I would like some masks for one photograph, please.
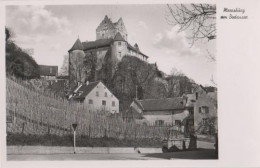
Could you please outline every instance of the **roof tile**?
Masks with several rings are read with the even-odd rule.
[[[117,32],[117,33],[114,38],[114,41],[125,41],[125,40],[122,36],[120,32]]]
[[[72,47],[69,51],[78,50],[83,50],[83,46],[80,40],[78,38]]]
[[[110,46],[111,42],[112,44],[113,39],[109,38],[110,39],[100,39],[95,41],[85,42],[81,43],[83,44],[83,50],[93,49],[96,48]]]
[[[82,92],[82,94],[78,96],[76,96],[73,98],[79,99],[83,99],[97,86],[100,81],[95,81],[97,82],[92,82],[88,84],[89,85],[84,84],[79,88],[77,92]]]
[[[155,99],[150,99],[140,100],[136,100],[138,104],[142,106],[144,112],[145,111],[154,111],[171,110],[183,109],[185,108],[183,104],[183,98],[181,97],[175,97],[177,98],[173,98]]]

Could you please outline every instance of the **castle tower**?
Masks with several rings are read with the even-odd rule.
[[[126,27],[125,26],[122,18],[121,18],[115,23],[114,24],[116,29],[116,33],[119,32],[120,32],[120,33],[125,40],[127,41],[127,34]]]
[[[128,53],[127,46],[127,42],[122,36],[120,32],[117,32],[117,33],[114,38],[113,41],[112,46],[111,44],[112,48],[112,53],[111,53],[114,58],[116,58],[116,60],[121,61],[121,60],[123,57],[124,56]]]
[[[121,17],[117,22],[113,23],[110,18],[109,19],[107,15],[105,17],[97,28],[96,31],[96,38],[97,40],[102,39],[114,38],[118,32],[120,32],[123,38],[127,41],[127,32],[123,21]]]
[[[74,87],[79,82],[85,82],[85,80],[84,63],[85,54],[83,50],[83,46],[79,38],[78,38],[72,47],[68,52],[69,52],[69,82],[71,87]]]

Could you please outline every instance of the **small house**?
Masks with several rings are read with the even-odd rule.
[[[189,112],[185,110],[185,103],[182,97],[178,97],[174,98],[154,99],[135,100],[131,103],[130,107],[133,112],[137,112],[141,114],[142,114],[142,119],[146,124],[151,125],[161,126],[170,125],[176,125],[181,126],[182,121],[189,115]]]
[[[88,107],[88,110],[93,111],[99,111],[101,110],[108,111],[111,113],[119,113],[119,101],[109,89],[100,81],[95,81],[97,82],[87,82],[83,84],[79,84],[73,92],[69,97],[70,100],[78,101],[78,102],[82,103]]]

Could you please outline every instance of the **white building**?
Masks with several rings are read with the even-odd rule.
[[[95,81],[97,82],[93,82],[84,84],[80,84],[73,92],[73,94],[68,98],[78,101],[82,103],[88,107],[88,110],[97,111],[103,110],[108,111],[112,113],[119,113],[119,101],[107,87],[100,81]]]

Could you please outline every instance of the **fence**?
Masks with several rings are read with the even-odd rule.
[[[136,138],[157,138],[162,139],[168,136],[167,127],[156,127],[137,124],[134,120],[130,121],[123,120],[120,115],[110,115],[110,113],[103,111],[89,111],[87,106],[74,102],[70,102],[65,99],[60,98],[49,92],[37,90],[25,85],[22,81],[13,80],[7,78],[6,99],[7,118],[8,117],[14,120],[7,124],[7,131],[13,133],[36,134],[44,135],[45,134],[66,135],[71,133],[71,126],[74,122],[78,124],[77,131],[77,135],[85,135],[91,137],[107,137],[131,139]]]

